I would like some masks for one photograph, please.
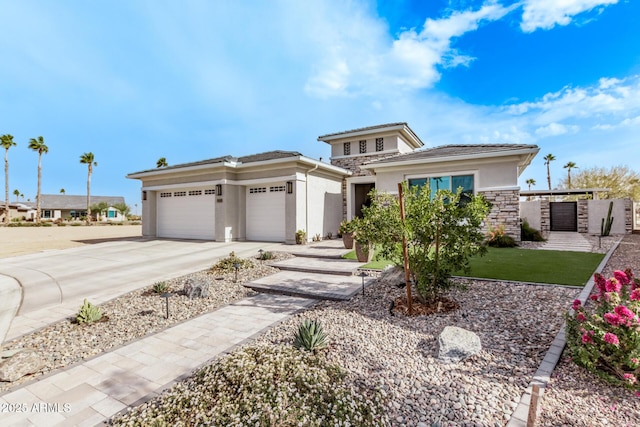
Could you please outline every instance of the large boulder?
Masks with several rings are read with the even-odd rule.
[[[480,339],[475,333],[455,326],[446,326],[440,335],[438,341],[439,345],[438,360],[445,363],[457,363],[477,353],[482,349]]]
[[[188,280],[185,284],[183,290],[185,294],[190,298],[204,298],[208,297],[209,293],[209,284],[205,282],[197,282],[192,280]]]
[[[26,375],[37,372],[45,366],[45,363],[35,350],[28,349],[22,349],[0,363],[0,381],[13,382],[21,378]]]

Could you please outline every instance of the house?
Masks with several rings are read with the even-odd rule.
[[[142,198],[143,236],[202,239],[222,241],[241,240],[258,240],[294,243],[296,230],[306,231],[308,240],[316,235],[325,236],[329,233],[336,233],[341,219],[359,216],[372,188],[397,194],[397,183],[406,180],[411,184],[456,190],[461,185],[465,191],[484,195],[493,205],[487,223],[505,225],[506,232],[519,240],[519,196],[518,177],[539,151],[538,146],[518,144],[452,145],[423,149],[424,144],[406,123],[392,123],[319,136],[318,141],[331,145],[331,164],[316,161],[297,152],[275,151],[237,158],[229,156],[129,174],[127,178],[142,180]]]
[[[43,220],[70,219],[79,219],[86,216],[87,212],[87,199],[85,195],[42,194],[40,203],[41,209],[41,217]],[[118,222],[123,221],[127,218],[112,206],[125,203],[124,197],[118,196],[91,196],[90,202],[92,206],[101,203],[106,203],[108,207],[107,213],[97,219],[104,221],[113,221]],[[29,202],[28,205],[31,208],[29,218],[31,219],[35,218],[36,202]],[[92,216],[96,217],[93,211]]]
[[[31,208],[24,203],[20,202],[9,202],[9,220],[15,220],[26,219],[29,215]],[[4,222],[5,214],[5,205],[3,201],[0,205],[0,223]]]

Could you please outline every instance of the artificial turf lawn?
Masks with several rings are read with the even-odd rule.
[[[483,257],[475,256],[470,261],[471,273],[457,272],[453,275],[469,277],[507,280],[525,282],[546,283],[579,286],[583,286],[589,279],[605,255],[599,254],[579,252],[523,249],[517,248],[489,248],[488,253]],[[392,262],[385,260],[379,260],[366,264],[361,268],[374,269],[382,269]],[[342,257],[346,259],[356,259],[355,251],[351,251]]]
[[[603,258],[604,254],[562,251],[521,249],[517,248],[489,248],[488,253],[483,257],[475,256],[470,261],[471,270],[469,274],[460,271],[454,274],[469,277],[498,279],[515,281],[583,286],[589,279]]]
[[[384,259],[375,260],[375,252],[374,255],[374,260],[371,262],[360,267],[364,269],[382,270],[389,265],[393,264],[392,262]],[[356,252],[354,250],[342,256],[343,259],[357,260]]]

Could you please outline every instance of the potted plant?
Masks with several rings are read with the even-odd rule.
[[[354,244],[357,258],[359,262],[371,262],[374,253],[373,242],[373,231],[371,222],[366,219],[355,218],[350,222],[352,223]]]
[[[353,237],[353,225],[352,221],[343,220],[340,225],[338,233],[342,235],[343,244],[346,249],[352,249],[354,244]]]
[[[301,245],[306,244],[306,232],[303,230],[298,230],[295,235],[296,243],[297,244]]]

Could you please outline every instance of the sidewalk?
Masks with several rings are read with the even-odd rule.
[[[43,377],[0,396],[0,406],[14,409],[11,414],[3,413],[1,425],[24,426],[93,426],[102,422],[129,406],[135,406],[154,397],[178,381],[189,376],[193,371],[220,355],[229,352],[236,346],[251,339],[259,333],[295,313],[312,305],[315,300],[268,294],[259,294],[182,323],[62,370]]]

